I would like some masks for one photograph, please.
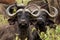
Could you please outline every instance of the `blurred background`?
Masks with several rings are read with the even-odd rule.
[[[59,12],[57,17],[56,17],[55,22],[56,23],[57,27],[56,27],[56,30],[53,29],[51,29],[49,27],[47,27],[47,35],[45,33],[42,32],[40,35],[40,36],[43,40],[60,40],[60,0],[39,0],[39,1],[43,1],[48,3],[48,6],[53,6],[56,7],[58,9],[58,12]],[[9,19],[5,18],[5,16],[2,13],[0,13],[0,28],[1,26],[4,26],[8,24],[8,21],[7,21]],[[16,2],[15,1],[16,1],[18,4],[21,4],[22,3],[22,0],[13,0],[12,1],[11,0],[9,1],[9,0],[6,0],[6,1],[5,0],[0,0],[0,3],[8,4],[8,5],[10,5]],[[27,5],[29,1],[38,1],[38,0],[23,0],[23,3],[24,5]],[[51,11],[51,8],[49,7],[50,12]],[[1,11],[1,8],[0,8],[0,11]],[[2,5],[0,4],[0,5]],[[4,11],[2,10],[2,11]],[[1,6],[0,6],[1,7]]]

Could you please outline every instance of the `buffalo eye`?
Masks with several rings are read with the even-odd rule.
[[[27,17],[31,15],[30,14],[29,12],[25,12],[25,14]]]
[[[22,13],[22,12],[23,11],[19,12],[18,11],[17,16],[21,17]]]

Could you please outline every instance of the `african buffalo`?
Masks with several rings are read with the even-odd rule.
[[[27,40],[42,40],[40,39],[41,38],[37,39],[39,36],[37,31],[31,32],[30,22],[31,16],[32,16],[34,15],[30,13],[32,12],[28,9],[24,7],[26,6],[22,5],[19,6],[19,7],[14,4],[12,5],[11,5],[8,7],[6,11],[8,16],[10,17],[8,20],[10,26],[5,28],[4,30],[4,27],[1,31],[0,29],[1,33],[0,34],[1,35],[0,39],[3,40],[14,40],[15,37],[16,39],[16,34],[18,34],[19,39],[24,40],[27,38]],[[17,8],[15,13],[12,12],[15,6],[15,8]]]
[[[46,29],[46,26],[49,26],[50,28],[56,28],[56,26],[54,24],[55,24],[53,20],[50,19],[55,18],[57,15],[58,14],[58,10],[55,7],[52,6],[51,7],[54,11],[52,14],[49,12],[48,8],[47,9],[45,7],[44,8],[42,8],[43,6],[40,6],[37,4],[36,3],[39,3],[36,1],[36,3],[33,2],[31,1],[31,3],[28,4],[28,9],[30,9],[31,11],[34,11],[32,13],[35,18],[35,19],[32,19],[33,21],[32,21],[34,25],[35,25],[37,29],[39,29],[41,31],[45,32],[46,33],[46,30],[48,30]],[[35,5],[38,6],[38,9],[36,9]],[[44,6],[48,6],[44,4]],[[54,13],[54,15],[52,15]],[[34,20],[35,20],[35,21]],[[34,21],[34,22],[33,21]],[[36,22],[36,23],[35,23]]]

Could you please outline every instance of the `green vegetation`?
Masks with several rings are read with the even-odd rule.
[[[48,28],[47,29],[47,33],[46,34],[42,32],[40,35],[40,37],[44,40],[60,40],[60,25],[57,25],[56,30]]]
[[[7,19],[3,17],[5,16],[1,15],[0,16],[0,26],[5,25],[8,23]]]
[[[26,5],[27,5],[28,2],[32,0],[23,0],[23,4]],[[22,2],[22,0],[16,0],[18,4],[21,4]]]

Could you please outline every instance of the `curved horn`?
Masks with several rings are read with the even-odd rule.
[[[58,10],[54,7],[50,6],[54,9],[55,13],[54,11],[55,14],[54,15],[50,14],[47,10],[43,9],[40,10],[43,11],[47,13],[50,17],[56,17],[58,13]]]
[[[23,11],[23,9],[21,9],[17,10],[16,14],[17,13],[21,11]]]
[[[38,17],[40,14],[40,10],[36,9],[31,13],[34,17]]]
[[[6,11],[9,17],[10,16],[14,16],[16,13],[11,14],[9,11],[11,7],[15,6],[15,4],[12,4],[14,5],[10,5],[7,9]]]
[[[16,13],[20,12],[20,11],[25,12],[25,11],[30,13],[32,12],[28,9],[19,9],[19,10],[18,9]]]
[[[25,11],[26,11],[30,13],[32,12],[28,9],[25,9]]]
[[[29,5],[24,9],[28,9],[27,8],[32,12],[31,14],[35,17],[39,16],[40,12],[40,6],[35,5],[37,4],[31,4],[33,5]],[[33,10],[33,11],[29,9],[29,7],[30,7],[33,6],[37,8],[38,9]],[[33,13],[38,12],[35,14]],[[33,8],[32,7],[32,9],[33,9]]]

